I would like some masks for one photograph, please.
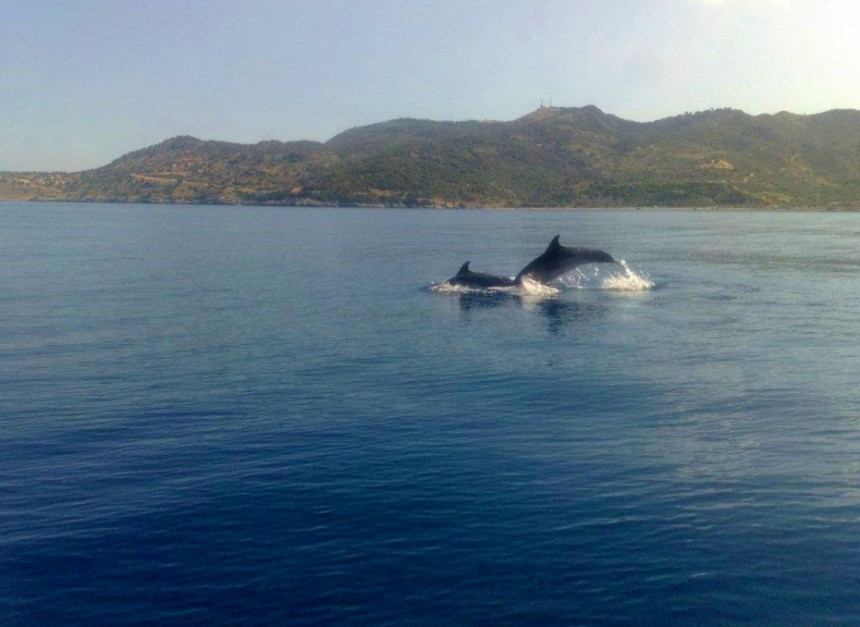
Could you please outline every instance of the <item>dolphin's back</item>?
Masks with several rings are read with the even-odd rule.
[[[507,287],[515,285],[515,281],[509,277],[505,276],[471,271],[469,268],[470,261],[466,261],[461,267],[455,276],[447,281],[450,285],[457,285],[477,289],[485,289],[495,287]]]
[[[603,250],[574,247],[567,247],[560,244],[557,234],[543,253],[528,264],[517,274],[516,279],[518,283],[525,277],[546,284],[570,271],[577,266],[592,263],[615,263],[614,258]]]

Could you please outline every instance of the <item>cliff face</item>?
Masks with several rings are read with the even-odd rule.
[[[650,123],[629,122],[590,106],[581,108],[542,108],[512,122],[441,122],[401,119],[348,130],[325,143],[268,141],[250,145],[178,137],[126,155],[101,168],[73,174],[0,174],[0,196],[21,199],[46,199],[306,205],[327,204],[365,204],[399,206],[636,206],[860,206],[860,111],[834,111],[806,117],[787,113],[754,116],[728,109],[681,115]]]

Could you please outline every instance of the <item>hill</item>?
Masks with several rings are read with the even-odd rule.
[[[860,206],[860,111],[840,110],[806,116],[786,113],[752,116],[738,110],[724,109],[682,115],[648,123],[627,121],[590,106],[579,108],[542,108],[511,122],[442,122],[402,119],[347,130],[324,143],[267,141],[251,145],[177,137],[125,155],[103,167],[79,173],[0,173],[0,197],[20,199],[231,204],[529,207],[534,206],[686,206],[817,207],[852,208]]]

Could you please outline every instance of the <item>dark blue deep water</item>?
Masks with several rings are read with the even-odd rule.
[[[796,213],[441,211],[5,204],[0,213],[0,625],[612,624],[617,625],[858,624],[860,610],[860,215]],[[436,293],[427,286],[454,273],[467,258],[475,269],[514,274],[559,232],[563,243],[603,247],[655,282],[654,289],[616,291],[589,280],[548,299]]]

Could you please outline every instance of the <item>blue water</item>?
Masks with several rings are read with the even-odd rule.
[[[860,215],[793,213],[470,211],[184,207],[4,203],[0,213],[0,625],[628,624],[858,624],[860,608]],[[427,288],[471,259],[473,269],[514,274],[559,232],[563,243],[604,248],[655,283],[651,290],[609,290],[596,280],[573,281],[552,299],[437,293]]]

